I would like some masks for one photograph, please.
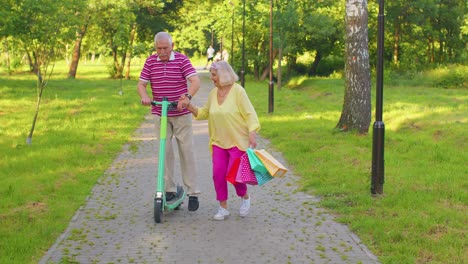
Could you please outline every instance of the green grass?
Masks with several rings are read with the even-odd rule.
[[[8,77],[4,74],[0,75],[0,193],[1,198],[0,203],[0,263],[36,263],[48,248],[65,229],[74,213],[84,202],[86,197],[125,143],[129,141],[131,134],[142,121],[147,109],[139,105],[136,92],[136,81],[125,81],[105,79],[106,67],[93,66],[80,68],[80,76],[75,80],[59,79],[65,75],[63,67],[59,68],[46,88],[31,146],[25,144],[31,124],[35,107],[36,97],[34,76],[23,74]],[[118,95],[122,85],[123,95]]]
[[[246,88],[259,114],[262,126],[260,133],[263,137],[269,138],[275,148],[284,154],[292,171],[300,177],[299,186],[302,190],[321,197],[321,205],[333,211],[340,221],[348,225],[379,258],[382,263],[468,263],[466,235],[467,231],[467,153],[468,89],[442,89],[422,87],[412,83],[411,87],[405,86],[384,86],[385,160],[385,174],[384,197],[372,198],[370,194],[370,180],[372,161],[372,123],[368,135],[338,132],[334,129],[340,117],[344,91],[343,80],[323,79],[307,79],[299,86],[294,82],[294,89],[275,90],[274,113],[268,113],[268,84],[247,82]]]
[[[370,190],[372,127],[367,135],[337,132],[334,128],[340,116],[345,83],[339,79],[302,79],[294,82],[294,89],[275,90],[274,113],[268,113],[268,83],[247,80],[246,89],[258,112],[262,125],[261,136],[268,138],[276,149],[283,153],[292,172],[299,177],[298,189],[321,197],[320,204],[336,214],[339,221],[347,224],[379,258],[382,263],[468,263],[466,251],[467,201],[467,138],[466,133],[468,89],[463,85],[450,89],[435,87],[434,83],[445,83],[442,74],[431,74],[412,80],[393,78],[384,88],[385,156],[385,172],[384,197],[371,198]],[[56,66],[56,73],[46,88],[32,145],[25,144],[35,108],[35,77],[24,73],[8,76],[0,70],[0,258],[0,263],[36,263],[64,230],[75,212],[84,202],[86,197],[125,143],[129,142],[132,132],[142,121],[148,110],[138,104],[135,81],[108,80],[107,67],[81,64],[76,81],[63,79],[67,69],[62,65]],[[459,79],[448,78],[450,83],[460,84]],[[135,66],[133,70],[137,73],[141,67]],[[455,71],[467,72],[465,67]],[[122,85],[123,95],[118,94]]]

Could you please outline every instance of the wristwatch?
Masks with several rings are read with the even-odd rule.
[[[190,93],[185,93],[185,96],[189,98],[190,101],[192,99],[192,95],[188,94]]]

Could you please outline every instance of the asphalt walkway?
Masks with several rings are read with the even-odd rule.
[[[271,263],[278,264],[327,263],[379,263],[376,258],[345,225],[336,222],[331,214],[316,205],[318,198],[296,191],[295,183],[297,179],[293,171],[289,171],[284,178],[273,180],[262,186],[249,186],[252,204],[250,215],[244,218],[239,217],[240,198],[236,197],[234,189],[230,184],[229,208],[231,215],[226,221],[216,221],[212,218],[218,208],[211,177],[211,161],[208,149],[208,137],[207,122],[194,121],[194,139],[196,150],[198,174],[202,192],[199,198],[201,207],[195,212],[187,211],[188,199],[182,205],[180,210],[172,211],[164,215],[162,224],[155,224],[153,217],[153,195],[156,183],[158,144],[151,116],[147,116],[145,120],[133,135],[133,142],[137,142],[137,151],[127,144],[94,188],[85,205],[76,212],[67,229],[46,253],[39,263],[45,264],[56,263],[154,263],[177,264],[206,264]],[[212,85],[207,72],[199,70],[203,85],[193,100],[195,104],[200,106],[205,102]],[[288,167],[281,154],[274,151],[267,140],[259,138],[259,148],[265,148]]]

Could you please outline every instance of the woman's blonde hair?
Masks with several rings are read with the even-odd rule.
[[[219,77],[219,84],[222,86],[232,84],[238,81],[239,79],[238,75],[237,75],[233,69],[230,64],[229,65],[226,61],[220,60],[222,61],[216,62],[211,64],[210,70],[212,69],[216,71],[216,72]]]

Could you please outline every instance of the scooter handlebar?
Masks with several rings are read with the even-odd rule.
[[[167,102],[169,103],[168,106],[168,111],[170,111],[176,109],[178,104],[178,101],[174,101],[172,102]],[[162,105],[162,101],[153,101],[152,100],[151,105],[155,106],[158,105]]]

